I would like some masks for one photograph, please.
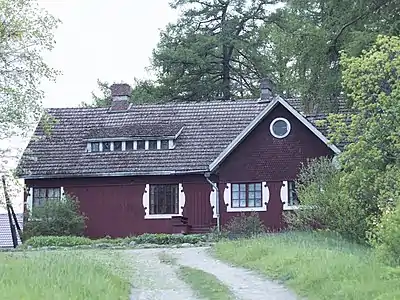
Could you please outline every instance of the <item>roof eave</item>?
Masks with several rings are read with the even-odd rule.
[[[202,169],[200,170],[178,171],[156,171],[136,173],[134,172],[124,172],[102,173],[80,174],[62,174],[40,175],[24,175],[18,177],[26,180],[47,179],[53,179],[76,178],[82,178],[87,177],[85,178],[104,177],[128,177],[151,176],[171,176],[175,175],[198,174],[202,174],[208,171],[207,169]]]

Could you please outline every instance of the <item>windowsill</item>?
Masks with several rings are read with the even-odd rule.
[[[302,207],[298,205],[294,205],[292,206],[288,206],[283,208],[283,210],[297,210],[301,208]]]
[[[227,212],[250,212],[254,211],[256,212],[267,211],[266,205],[261,207],[239,207],[237,208],[227,207]]]
[[[170,219],[175,216],[183,216],[179,214],[151,214],[149,215],[145,215],[145,219]]]

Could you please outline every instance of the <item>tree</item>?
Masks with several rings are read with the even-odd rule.
[[[257,90],[258,81],[263,75],[260,62],[261,50],[269,46],[259,39],[259,28],[263,22],[272,22],[274,15],[269,12],[278,1],[256,0],[247,1],[241,0],[175,0],[172,4],[173,8],[182,10],[182,14],[177,22],[169,24],[161,34],[160,42],[153,52],[152,64],[158,75],[158,81],[164,88],[163,92],[171,99],[200,100],[208,100],[218,98],[226,100],[236,97],[245,97],[254,95]],[[267,64],[267,59],[263,64]]]
[[[290,63],[282,67],[280,73],[285,67],[290,68],[288,85],[284,89],[290,86],[294,92],[303,99],[304,104],[312,109],[316,106],[328,108],[333,110],[337,108],[338,100],[342,95],[340,60],[340,52],[344,51],[352,56],[359,56],[362,50],[368,49],[374,42],[378,34],[400,35],[400,0],[362,0],[358,1],[346,0],[342,1],[328,0],[293,0],[285,1],[286,5],[279,13],[278,20],[274,25],[266,24],[266,31],[271,30],[271,26],[279,26],[280,32],[273,37],[274,52],[282,52],[283,56],[288,58]]]
[[[394,202],[400,201],[400,63],[400,37],[379,36],[374,46],[368,51],[363,51],[359,57],[352,57],[344,53],[341,60],[343,71],[343,87],[352,102],[352,109],[355,113],[348,115],[331,114],[328,119],[330,127],[332,141],[338,143],[344,141],[348,143],[339,160],[343,171],[341,179],[341,186],[346,192],[347,196],[357,200],[359,205],[367,210],[371,217],[379,217],[383,208]]]
[[[42,112],[41,103],[43,92],[39,87],[43,79],[54,80],[57,72],[45,63],[42,55],[44,51],[50,51],[55,44],[53,32],[59,21],[40,8],[34,1],[26,0],[5,0],[0,2],[0,121],[0,143],[7,146],[0,148],[0,173],[4,173],[7,168],[7,163],[10,159],[14,159],[17,154],[11,149],[9,139],[16,136],[22,137],[27,136],[32,128],[37,122]]]

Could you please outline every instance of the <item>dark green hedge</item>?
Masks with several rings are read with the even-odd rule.
[[[138,236],[114,239],[109,238],[95,239],[91,239],[79,236],[37,236],[27,239],[23,246],[30,246],[35,248],[42,247],[49,247],[53,246],[58,247],[69,247],[85,245],[108,244],[125,246],[131,244],[147,244],[170,245],[185,244],[183,243],[194,244],[210,241],[207,235],[183,235],[161,234],[144,234]]]

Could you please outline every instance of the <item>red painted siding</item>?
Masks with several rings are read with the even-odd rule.
[[[243,182],[261,182],[266,181],[270,192],[270,198],[266,212],[260,212],[259,215],[269,229],[274,230],[281,228],[282,224],[282,217],[283,205],[280,196],[280,189],[284,180],[295,180],[299,172],[302,163],[306,163],[307,159],[325,156],[332,156],[334,153],[321,141],[303,124],[281,105],[279,104],[246,138],[227,158],[220,166],[218,172],[221,189],[221,198],[223,198],[224,183]],[[291,125],[291,129],[290,133],[286,138],[280,139],[273,137],[270,131],[270,125],[273,120],[279,117],[287,118]],[[225,203],[221,200],[221,218],[223,223],[226,223],[231,217],[240,214],[233,212],[226,212]]]
[[[189,218],[189,225],[200,225],[209,226],[212,222],[212,209],[209,200],[210,185],[206,181],[202,175],[191,175],[189,176],[164,176],[142,177],[122,177],[67,179],[37,180],[27,180],[26,184],[31,187],[64,187],[64,192],[76,196],[79,201],[81,210],[88,218],[87,222],[86,235],[90,237],[102,237],[106,236],[119,237],[148,233],[172,233],[172,224],[171,219],[144,219],[145,211],[142,202],[142,198],[146,184],[173,183],[173,184],[182,183],[185,193],[186,203],[183,214]]]

